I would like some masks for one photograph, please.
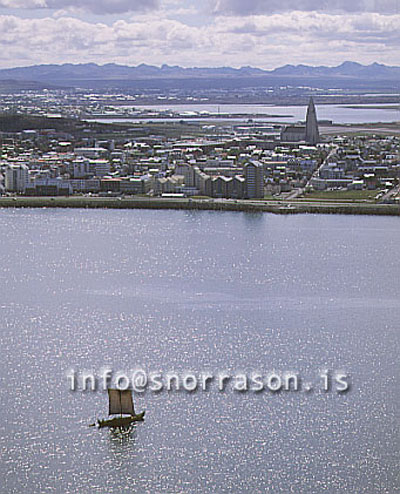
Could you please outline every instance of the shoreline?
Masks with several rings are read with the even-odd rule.
[[[340,214],[367,215],[400,216],[400,206],[396,204],[374,204],[370,203],[342,202],[288,202],[283,204],[271,201],[241,200],[170,198],[122,197],[84,197],[80,196],[64,197],[0,197],[0,208],[67,208],[90,209],[163,209],[213,211],[231,211],[261,213],[288,214]]]

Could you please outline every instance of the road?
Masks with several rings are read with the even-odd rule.
[[[393,201],[395,197],[399,194],[400,190],[400,185],[398,185],[389,190],[389,191],[382,196],[379,202],[385,204],[383,203],[387,203]]]
[[[311,183],[314,177],[315,178],[319,178],[321,169],[322,169],[325,164],[329,162],[329,159],[333,157],[336,153],[338,146],[334,145],[328,155],[317,170],[315,170],[311,177],[306,186],[306,189],[312,187]]]

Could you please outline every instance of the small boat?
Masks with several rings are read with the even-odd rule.
[[[128,390],[108,389],[109,405],[109,415],[119,415],[118,417],[102,420],[98,420],[97,424],[99,428],[107,427],[112,428],[128,428],[132,423],[142,421],[144,420],[145,411],[138,414],[135,413],[132,396],[132,391]]]

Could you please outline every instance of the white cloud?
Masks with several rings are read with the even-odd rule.
[[[371,12],[385,14],[389,14],[400,13],[399,3],[398,0],[266,0],[210,0],[210,5],[214,13],[222,15],[242,15],[265,14],[293,11],[311,11],[332,13],[343,12],[352,13],[356,12],[363,13]]]
[[[12,9],[21,9],[19,8],[26,9],[45,8],[46,6],[46,0],[0,0],[0,7],[2,7]]]
[[[0,0],[0,7],[12,9],[23,9],[40,8],[57,9],[55,10],[75,9],[92,12],[98,14],[110,14],[127,12],[132,11],[144,11],[157,9],[159,5],[158,0]]]
[[[117,21],[110,25],[103,23],[93,23],[67,16],[24,19],[14,16],[0,16],[0,67],[41,63],[86,62],[106,63],[111,62],[133,65],[144,62],[160,65],[164,63],[191,66],[249,65],[270,68],[288,63],[301,63],[334,65],[348,59],[368,63],[376,61],[393,65],[400,64],[399,44],[400,38],[400,15],[391,16],[369,13],[343,16],[312,12],[292,12],[288,14],[242,16],[217,16],[212,23],[202,26],[190,26],[180,21],[163,17],[157,18],[150,14],[137,14],[131,19]]]

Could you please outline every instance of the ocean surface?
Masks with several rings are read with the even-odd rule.
[[[217,212],[121,210],[0,209],[0,327],[1,335],[0,392],[1,406],[0,437],[0,494],[78,493],[83,494],[145,493],[192,494],[202,493],[393,494],[400,492],[399,363],[400,337],[400,222],[399,218],[326,215],[279,215]],[[146,410],[146,418],[127,435],[87,426],[98,418],[107,418],[108,406],[107,394],[101,390],[81,392],[79,377],[84,372],[99,375],[105,367],[128,375],[140,368],[148,372],[239,375],[296,373],[303,383],[312,384],[312,390],[236,391],[231,380],[223,392],[212,381],[206,391],[164,390],[135,393],[136,411]],[[350,386],[347,392],[338,392],[336,373],[344,374]],[[77,389],[73,392],[67,375],[73,370],[78,374]],[[332,376],[329,392],[323,389],[325,372]]]
[[[306,106],[292,106],[242,105],[189,104],[169,105],[138,105],[137,109],[143,109],[163,111],[171,110],[187,116],[187,121],[199,121],[195,113],[208,112],[214,121],[227,121],[223,118],[224,114],[238,115],[243,114],[256,114],[261,115],[253,120],[271,123],[277,122],[294,123],[305,120],[307,108]],[[331,120],[336,124],[356,123],[373,123],[378,122],[387,123],[400,121],[400,107],[393,109],[394,104],[387,104],[373,105],[369,104],[361,105],[348,105],[344,104],[330,105],[316,105],[318,120]],[[93,119],[93,121],[108,123],[121,121],[121,119],[109,118],[111,119]],[[123,120],[138,123],[146,121],[146,119],[129,118]],[[233,123],[247,120],[247,118],[239,117],[228,120]],[[156,121],[179,121],[179,119],[164,118]],[[369,108],[372,106],[379,106],[383,108]],[[154,117],[149,117],[147,120],[155,120]],[[277,117],[271,117],[267,115],[277,115]],[[208,121],[203,117],[200,121]]]

